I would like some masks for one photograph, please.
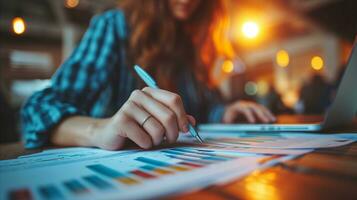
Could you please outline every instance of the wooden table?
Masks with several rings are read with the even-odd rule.
[[[253,199],[257,200],[302,199],[357,199],[357,142],[343,147],[324,149],[318,149],[313,152],[264,170],[257,170],[242,178],[223,185],[212,186],[199,191],[193,192],[167,197],[169,199],[203,199],[207,200],[212,199]],[[13,158],[17,156],[41,151],[41,149],[37,150],[24,150],[20,143],[0,145],[0,159]],[[315,122],[322,118],[315,116],[279,116],[279,121],[290,122],[305,121],[310,122]],[[357,120],[354,124],[357,126]]]

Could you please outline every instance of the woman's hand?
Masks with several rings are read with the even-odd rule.
[[[142,148],[146,149],[161,144],[165,138],[170,144],[177,140],[179,132],[188,132],[188,122],[195,124],[195,119],[191,116],[186,114],[183,104],[179,95],[164,90],[145,87],[144,89],[133,91],[130,97],[117,113],[112,117],[95,124],[93,128],[93,144],[98,147],[110,150],[119,149],[123,147],[125,139],[128,138]]]
[[[226,107],[223,117],[223,123],[233,123],[239,119],[241,117],[246,118],[244,119],[250,123],[255,123],[259,122],[266,123],[270,123],[276,121],[276,119],[272,113],[265,107],[259,104],[253,102],[247,101],[238,101],[236,102],[231,104]]]

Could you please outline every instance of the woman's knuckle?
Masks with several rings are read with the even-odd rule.
[[[165,134],[165,129],[162,127],[157,127],[155,131],[154,132],[154,137],[157,139],[155,140],[160,140],[161,141]]]
[[[142,91],[147,92],[149,92],[151,88],[146,86],[146,87],[143,88]]]
[[[157,125],[156,127],[155,125],[154,131],[153,131],[155,135],[156,135],[161,138],[161,136],[162,138],[165,132],[164,126],[163,128],[161,125]]]
[[[181,97],[179,95],[175,94],[173,94],[170,99],[170,102],[172,106],[175,106],[181,103]]]
[[[164,120],[163,118],[165,124],[170,124],[174,122],[175,120],[175,116],[173,112],[169,112],[164,116]]]
[[[130,97],[135,99],[141,96],[142,92],[143,91],[137,89],[132,92]]]

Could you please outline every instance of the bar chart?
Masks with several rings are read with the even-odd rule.
[[[149,181],[159,181],[164,177],[175,177],[190,172],[198,171],[211,165],[241,158],[241,155],[227,155],[221,152],[215,150],[205,149],[198,147],[176,147],[150,151],[138,152],[124,156],[119,156],[115,155],[111,156],[106,155],[107,159],[101,159],[100,162],[93,160],[86,162],[81,162],[77,164],[77,168],[72,167],[72,171],[78,171],[70,178],[54,178],[52,182],[47,184],[42,183],[32,187],[14,188],[7,191],[7,199],[61,199],[66,198],[81,199],[90,197],[94,194],[120,193],[120,192],[143,185]],[[57,167],[53,167],[55,171]],[[120,163],[126,163],[125,165]]]
[[[217,182],[217,180],[241,176],[260,168],[293,158],[311,151],[311,147],[318,147],[342,145],[353,141],[329,136],[320,139],[313,136],[290,138],[283,135],[260,135],[252,134],[235,137],[229,137],[222,135],[205,137],[205,144],[178,143],[174,146],[165,146],[152,150],[142,150],[108,151],[92,148],[68,148],[53,150],[12,160],[0,161],[0,199],[125,199],[154,198],[199,187],[204,187]]]

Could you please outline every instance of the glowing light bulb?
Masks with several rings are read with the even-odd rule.
[[[256,38],[258,35],[260,30],[259,26],[256,22],[252,21],[248,21],[244,23],[242,27],[242,31],[244,36],[250,39]]]
[[[65,3],[65,7],[70,8],[74,8],[78,6],[79,2],[79,0],[66,0]]]
[[[223,62],[222,67],[222,71],[226,72],[227,73],[231,73],[233,71],[234,67],[233,62],[229,60],[227,60]]]
[[[324,63],[323,59],[319,56],[314,56],[311,60],[311,66],[314,70],[318,71],[322,69],[324,64]]]
[[[281,67],[287,67],[289,63],[289,56],[288,52],[284,50],[281,50],[277,52],[276,57],[276,63]]]
[[[24,33],[26,29],[26,25],[24,19],[20,17],[17,17],[12,20],[12,25],[14,33],[18,34],[19,35]]]

